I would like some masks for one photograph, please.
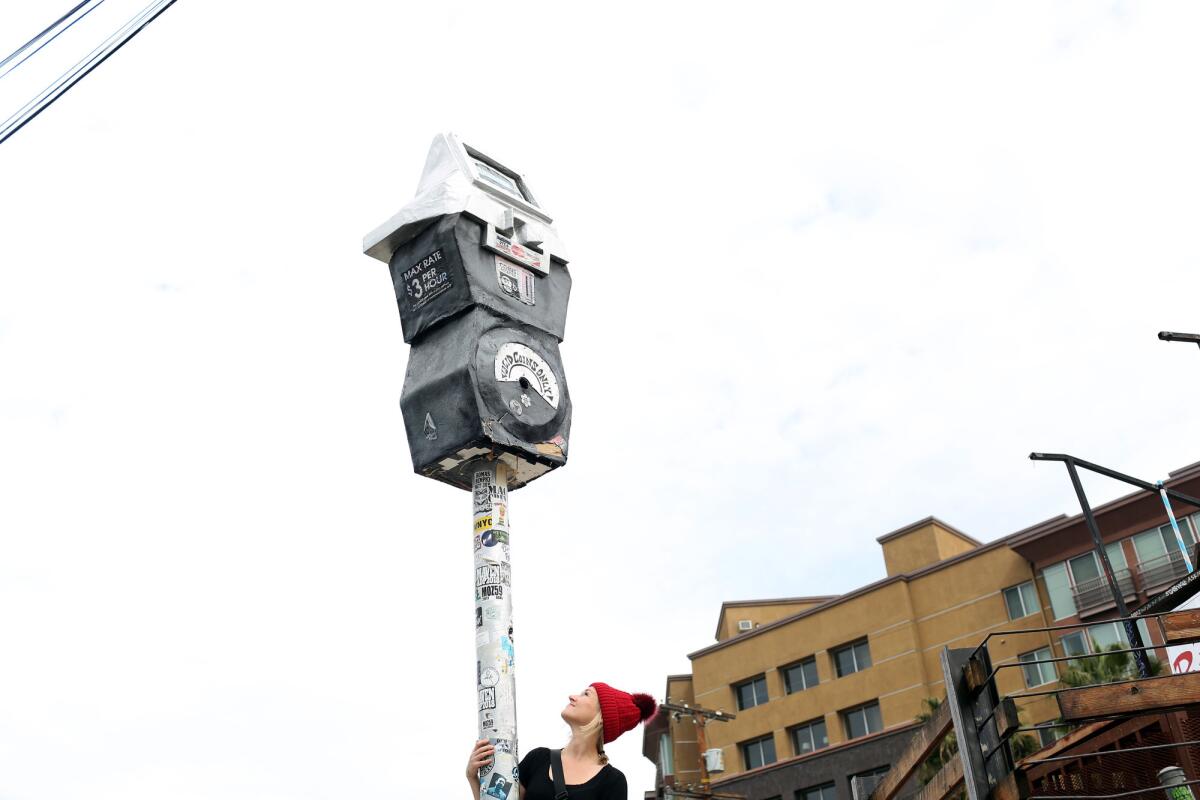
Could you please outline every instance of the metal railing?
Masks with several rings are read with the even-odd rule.
[[[1134,567],[1114,570],[1114,576],[1125,600],[1135,600],[1140,593],[1150,595],[1188,575],[1187,564],[1181,551],[1174,549],[1163,555],[1136,563]],[[1078,613],[1082,618],[1114,607],[1114,601],[1107,580],[1102,576],[1073,585],[1071,591]]]
[[[1165,555],[1139,562],[1136,567],[1138,579],[1142,590],[1148,594],[1154,590],[1167,586],[1184,577],[1188,574],[1187,564],[1182,552],[1177,549],[1173,549]]]
[[[1072,587],[1072,593],[1079,616],[1086,616],[1114,607],[1114,600],[1107,580],[1101,575],[1100,577],[1079,583]],[[1131,571],[1126,568],[1114,570],[1114,576],[1125,600],[1137,599],[1137,588]]]

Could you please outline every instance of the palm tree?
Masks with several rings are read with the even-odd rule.
[[[917,778],[920,785],[926,785],[948,763],[957,756],[958,750],[955,734],[952,730],[945,736],[932,753],[918,769]],[[1037,738],[1025,733],[1014,735],[1009,741],[1013,760],[1018,762],[1041,748]],[[925,707],[916,717],[917,721],[926,722],[933,718],[940,709],[941,701],[935,698],[925,698],[922,702]]]
[[[1106,648],[1101,647],[1093,638],[1092,643],[1093,650],[1098,654],[1067,662],[1069,667],[1058,679],[1063,685],[1073,688],[1118,682],[1138,678],[1139,674],[1134,660],[1130,652],[1114,652],[1127,649],[1120,643],[1113,644]],[[1153,657],[1147,656],[1149,676],[1160,675],[1164,668],[1163,663]],[[1053,729],[1058,737],[1065,735],[1078,726],[1063,724]],[[1064,723],[1061,717],[1056,722]]]
[[[1014,736],[1010,739],[1010,744],[1013,761],[1018,762],[1031,755],[1041,749],[1041,743],[1033,735],[1026,733],[1021,733]]]
[[[1099,654],[1068,662],[1069,666],[1059,679],[1061,683],[1072,688],[1123,681],[1138,677],[1136,663],[1129,652],[1115,652],[1126,649],[1119,643],[1103,648],[1093,641],[1093,649]],[[1162,662],[1148,656],[1150,676],[1160,674],[1163,668]]]
[[[958,750],[955,734],[951,730],[942,740],[927,759],[918,769],[917,778],[920,785],[924,786],[940,771],[942,767],[956,757]],[[942,702],[935,698],[930,697],[922,699],[922,704],[926,708],[916,715],[917,720],[924,723],[932,719],[938,712]]]

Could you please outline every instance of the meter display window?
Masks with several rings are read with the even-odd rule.
[[[478,159],[473,159],[480,179],[489,184],[513,196],[528,200],[521,191],[517,183],[513,178]]]

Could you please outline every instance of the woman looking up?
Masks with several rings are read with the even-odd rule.
[[[624,774],[609,762],[603,746],[653,716],[658,706],[651,696],[644,694],[630,694],[601,683],[592,683],[580,694],[570,695],[560,715],[571,729],[570,740],[560,752],[563,783],[569,800],[628,800],[628,789]],[[551,749],[541,747],[531,750],[521,761],[519,767],[522,800],[555,800],[555,788]],[[481,791],[480,771],[484,770],[484,782],[495,751],[487,739],[478,740],[469,760],[466,772],[475,800],[504,800],[490,797],[485,789]]]

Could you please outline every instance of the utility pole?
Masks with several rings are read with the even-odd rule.
[[[720,798],[724,800],[744,800],[744,796],[732,793],[713,792],[706,759],[707,743],[705,728],[708,721],[729,721],[736,718],[736,715],[717,710],[713,710],[687,704],[679,704],[664,702],[659,705],[662,710],[670,712],[677,721],[684,715],[688,715],[695,725],[699,752],[699,762],[701,779],[699,790],[693,790],[690,786],[683,789],[672,788],[672,793],[676,796],[702,798]]]

